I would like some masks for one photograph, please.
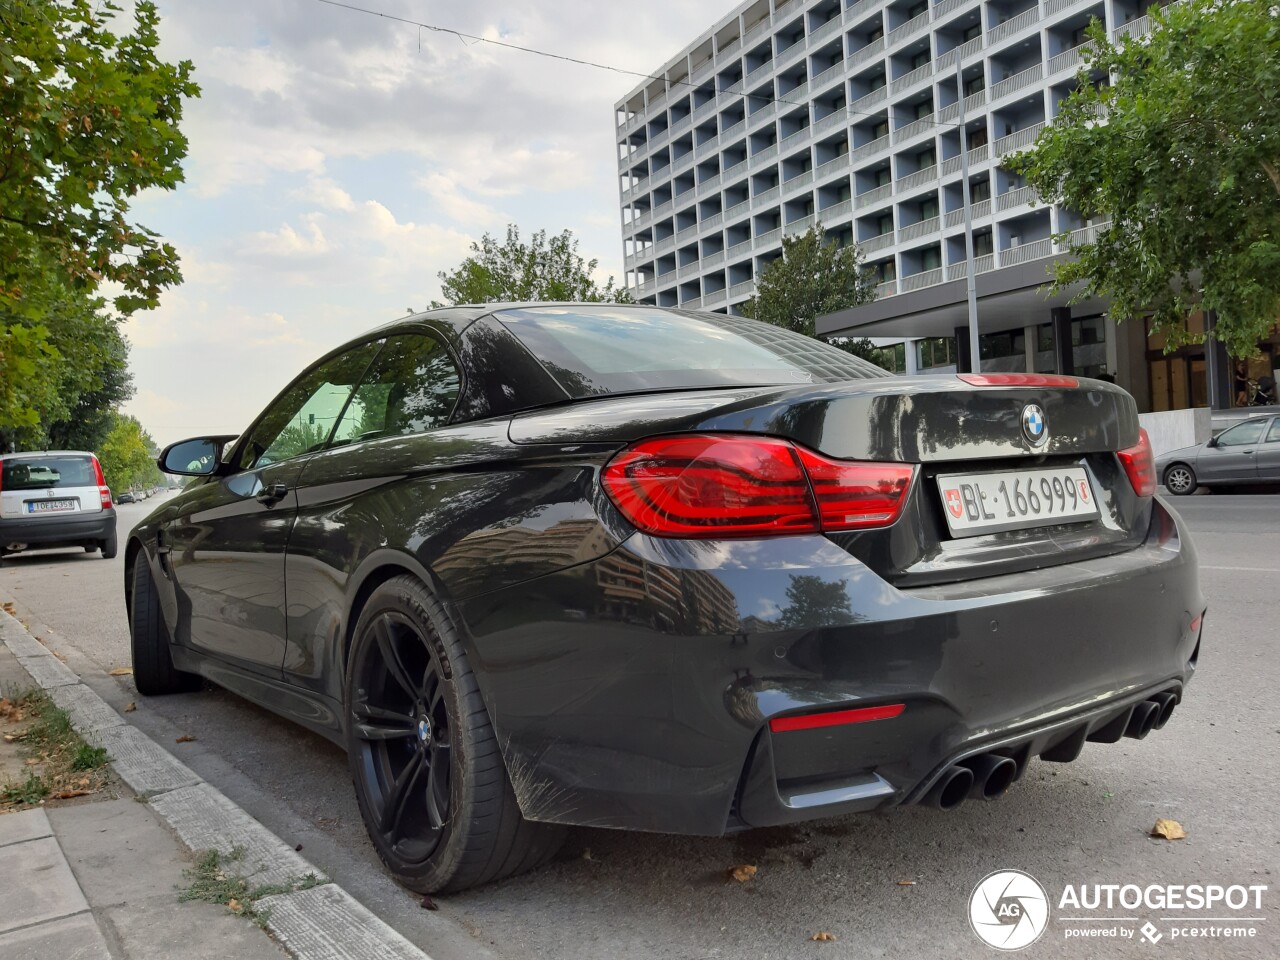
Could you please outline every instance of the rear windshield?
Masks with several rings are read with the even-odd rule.
[[[96,476],[91,461],[83,456],[56,456],[14,459],[6,459],[0,463],[0,490],[6,491],[74,487],[89,487],[97,485]]]
[[[771,325],[734,316],[693,315],[654,307],[598,308],[568,307],[536,307],[502,310],[494,314],[527,348],[572,397],[685,388],[843,381],[887,376],[886,372],[831,345]]]

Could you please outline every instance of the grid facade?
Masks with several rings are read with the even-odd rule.
[[[1145,0],[754,0],[739,7],[615,105],[625,271],[629,290],[643,302],[730,312],[751,295],[760,269],[781,252],[782,239],[820,222],[831,238],[860,246],[878,274],[881,298],[960,278],[966,274],[961,150],[968,153],[977,272],[985,272],[1062,252],[1052,235],[1071,230],[1067,245],[1088,238],[1094,227],[1067,210],[1033,205],[1032,190],[999,165],[1000,158],[1029,146],[1078,83],[1087,24],[1097,17],[1114,36],[1146,33]]]

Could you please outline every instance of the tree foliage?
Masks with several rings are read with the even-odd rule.
[[[157,57],[159,15],[152,1],[136,3],[132,33],[115,34],[110,29],[121,8],[94,0],[5,0],[0,11],[0,147],[0,308],[35,320],[45,316],[48,305],[41,297],[50,269],[71,290],[94,290],[104,280],[121,288],[114,305],[123,313],[156,305],[162,288],[181,281],[176,250],[129,217],[131,199],[145,188],[173,189],[182,178],[181,164],[188,142],[179,130],[184,98],[198,96],[188,60],[172,66]]]
[[[173,66],[158,59],[158,14],[152,1],[136,3],[130,32],[114,33],[121,11],[115,4],[93,0],[0,0],[0,217],[0,449],[14,444],[95,449],[107,436],[114,407],[130,395],[126,344],[118,329],[119,316],[156,305],[161,289],[181,281],[176,250],[129,216],[133,196],[147,188],[171,189],[180,181],[187,142],[179,130],[184,98],[199,95],[186,60]],[[114,313],[96,293],[104,282],[112,284]]]
[[[164,479],[155,462],[158,451],[155,443],[136,418],[122,415],[115,415],[105,438],[99,446],[97,452],[108,486],[117,493],[134,487],[159,485]]]
[[[445,304],[487,303],[517,301],[586,302],[631,302],[632,298],[623,287],[616,286],[611,276],[602,287],[593,276],[599,263],[596,259],[586,260],[578,252],[578,241],[568,229],[550,238],[545,230],[536,231],[527,242],[522,241],[518,227],[509,224],[503,243],[486,232],[480,242],[471,244],[471,254],[455,270],[439,272]]]
[[[1151,313],[1153,327],[1166,333],[1169,350],[1198,338],[1187,330],[1187,315],[1198,308],[1217,312],[1216,335],[1234,356],[1253,355],[1280,315],[1280,96],[1280,21],[1271,0],[1190,0],[1163,10],[1151,9],[1151,35],[1112,43],[1096,20],[1091,29],[1087,65],[1114,78],[1110,86],[1095,87],[1084,79],[1031,149],[1005,162],[1026,177],[1042,199],[1108,222],[1093,242],[1077,248],[1077,259],[1058,265],[1054,284],[1060,289],[1083,282],[1079,298],[1094,295],[1112,298],[1111,314],[1120,321]]]
[[[840,247],[836,242],[827,240],[821,224],[816,224],[804,235],[784,237],[781,256],[765,266],[757,283],[757,293],[741,307],[746,316],[814,337],[816,317],[875,300],[876,287],[873,275],[863,262],[862,252],[853,246]],[[834,345],[870,360],[871,341],[862,339],[834,341]]]
[[[38,323],[0,311],[0,451],[11,447],[95,450],[109,430],[114,409],[133,394],[127,362],[128,349],[115,317],[108,313],[102,300],[67,288],[49,274],[38,281],[48,287],[39,294],[47,305],[47,314]]]

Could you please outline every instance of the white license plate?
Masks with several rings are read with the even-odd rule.
[[[43,513],[72,511],[76,509],[78,502],[74,499],[49,499],[51,500],[27,501],[28,513]]]
[[[1098,509],[1088,476],[1082,467],[1070,467],[937,476],[936,480],[950,531],[954,536],[964,537],[1058,523],[1083,521],[1098,517]]]

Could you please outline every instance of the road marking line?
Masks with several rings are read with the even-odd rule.
[[[1200,569],[1205,570],[1247,572],[1272,573],[1280,573],[1280,568],[1270,567],[1264,567],[1260,568],[1252,567],[1224,566],[1208,565],[1201,564]]]

